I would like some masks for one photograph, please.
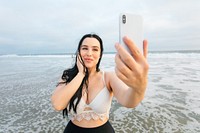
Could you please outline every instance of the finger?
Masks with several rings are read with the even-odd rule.
[[[78,57],[78,63],[83,65],[84,66],[83,60],[82,59],[80,55],[79,53],[77,59]]]
[[[116,43],[115,47],[117,51],[117,52],[119,55],[121,59],[126,65],[128,67],[131,69],[136,65],[136,61],[134,59],[121,45],[117,44]]]
[[[141,52],[134,42],[132,40],[125,36],[123,39],[123,40],[130,50],[132,55],[134,56],[132,57],[135,57],[137,59],[139,55],[140,57],[141,53]]]
[[[76,58],[78,63],[79,60],[80,62],[80,56],[78,52]]]
[[[145,58],[147,58],[148,52],[148,42],[149,41],[145,40],[143,42],[143,53]]]
[[[119,55],[117,54],[116,53],[115,59],[116,67],[119,71],[125,75],[127,75],[131,73],[131,71],[129,67],[127,67],[121,59]]]
[[[124,82],[128,81],[128,78],[123,74],[119,71],[117,67],[115,67],[115,72],[118,78],[122,80]]]
[[[77,66],[80,72],[84,71],[84,64],[80,55],[78,53],[77,58]]]
[[[77,55],[77,65],[81,64],[80,63],[80,55]]]

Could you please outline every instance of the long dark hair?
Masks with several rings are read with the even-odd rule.
[[[76,76],[78,72],[78,68],[76,64],[77,64],[77,57],[80,52],[80,50],[82,43],[83,42],[85,38],[94,38],[98,40],[100,44],[100,57],[98,62],[96,66],[96,71],[98,72],[100,71],[99,67],[103,52],[103,44],[102,40],[98,35],[94,34],[87,34],[83,36],[79,42],[78,48],[76,52],[76,60],[74,66],[72,68],[65,70],[64,71],[62,77],[61,77],[64,82],[59,82],[58,85],[61,84],[66,84],[72,80]],[[83,67],[84,66],[86,71],[85,73],[85,77],[83,79],[81,84],[78,89],[72,97],[69,102],[69,110],[67,108],[67,106],[63,111],[63,117],[68,116],[68,111],[69,111],[70,111],[72,108],[75,113],[76,113],[77,106],[80,101],[80,100],[82,96],[82,92],[83,86],[85,86],[87,90],[88,86],[88,79],[89,75],[88,70],[84,65],[83,63]],[[74,105],[74,103],[75,99],[76,101]]]

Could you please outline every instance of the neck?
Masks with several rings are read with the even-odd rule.
[[[90,77],[95,75],[97,73],[96,68],[92,69],[88,69],[88,72]]]

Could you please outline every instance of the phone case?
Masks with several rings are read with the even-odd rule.
[[[120,29],[119,34],[120,32],[119,36],[120,40],[119,39],[120,44],[124,46],[128,51],[129,53],[130,51],[124,43],[123,41],[123,37],[126,36],[130,38],[137,46],[140,50],[142,53],[143,45],[143,20],[142,16],[138,15],[136,15],[128,13],[121,13],[120,16],[120,21],[119,25]]]

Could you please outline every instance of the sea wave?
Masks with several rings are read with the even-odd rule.
[[[56,55],[52,54],[46,55],[41,55],[43,54],[39,55],[41,54],[35,55],[27,55],[29,54],[22,55],[18,54],[20,55],[14,54],[8,54],[4,55],[0,55],[0,57],[49,57],[47,58],[52,57],[74,57],[74,55],[73,54],[69,54],[63,55],[61,54],[59,55],[60,54]]]
[[[149,52],[148,57],[153,58],[200,58],[200,53],[181,53],[175,52],[177,53],[150,53]]]
[[[199,98],[200,92],[199,88],[200,88],[199,82],[200,72],[199,68],[200,64],[199,59],[199,53],[154,53],[150,52],[148,57],[150,66],[148,78],[148,85],[144,100],[134,109],[126,109],[117,103],[116,99],[113,100],[110,113],[110,121],[116,132],[124,132],[128,133],[139,132],[189,132],[193,133],[200,132],[200,103]],[[64,70],[72,65],[73,60],[70,55],[13,55],[0,58],[0,92],[1,96],[0,101],[0,132],[6,133],[15,132],[34,132],[39,133],[43,132],[56,133],[63,132],[66,123],[62,116],[62,112],[59,113],[53,110],[50,99],[51,95],[54,90],[57,83]],[[114,54],[104,54],[101,64],[102,69],[100,70],[110,71],[115,69]],[[185,56],[190,58],[185,60]]]
[[[148,57],[153,58],[200,58],[200,51],[198,50],[194,51],[151,51],[148,53]],[[62,57],[60,58],[65,57],[75,57],[75,54],[73,53],[60,53],[56,54],[4,54],[0,55],[0,57]],[[113,52],[105,52],[103,55],[103,57],[112,57],[110,58],[114,57],[115,53]]]

